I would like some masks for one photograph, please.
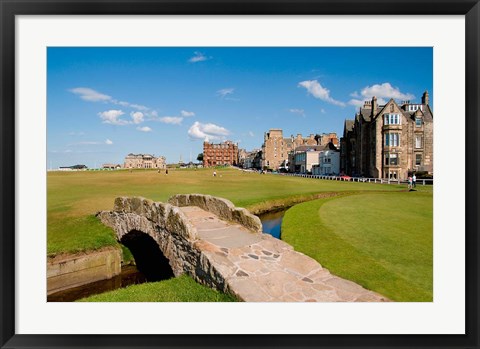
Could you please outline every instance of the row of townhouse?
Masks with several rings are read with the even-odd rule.
[[[262,159],[261,166],[262,169],[278,170],[288,172],[306,173],[311,172],[313,164],[318,164],[318,158],[320,151],[323,151],[329,144],[336,149],[339,145],[339,141],[337,137],[336,133],[311,134],[307,137],[303,137],[300,133],[295,138],[293,135],[284,138],[282,129],[270,129],[264,136],[264,142],[262,146],[261,155]]]

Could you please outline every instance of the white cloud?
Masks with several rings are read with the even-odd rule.
[[[127,125],[129,122],[125,120],[121,119],[118,118],[126,113],[120,110],[109,110],[102,112],[98,113],[98,114],[103,121],[102,122],[107,124],[118,125]]]
[[[202,62],[200,61],[205,61],[211,58],[204,55],[203,53],[196,51],[195,53],[194,51],[194,56],[189,59],[189,62],[193,63]]]
[[[145,111],[149,110],[149,108],[143,105],[134,104],[130,104],[130,107],[141,111]]]
[[[137,131],[138,130],[142,132],[150,132],[153,130],[150,127],[146,126],[142,127],[137,127]]]
[[[230,131],[223,127],[210,123],[204,124],[197,121],[189,128],[188,133],[189,136],[194,139],[201,139],[206,141],[215,140],[221,140],[230,134]]]
[[[143,122],[144,120],[144,114],[142,112],[138,111],[136,112],[131,112],[130,115],[134,124],[139,124]]]
[[[250,137],[254,137],[254,133],[251,131],[249,131],[248,134]]]
[[[75,94],[80,96],[80,98],[86,101],[93,102],[97,102],[104,101],[104,102],[113,100],[111,99],[113,98],[109,96],[101,93],[92,89],[83,87],[79,87],[71,89],[69,91]]]
[[[80,142],[69,144],[70,145],[96,145],[101,144],[101,142],[93,141],[82,141],[84,142]]]
[[[234,93],[235,88],[223,88],[225,89],[221,89],[216,92],[218,96],[222,97],[220,98],[225,98],[225,97]]]
[[[307,80],[299,83],[298,86],[305,88],[309,94],[316,98],[335,105],[344,107],[346,103],[333,99],[330,95],[330,91],[322,86],[317,80]]]
[[[362,100],[354,99],[352,99],[347,103],[354,106],[358,108],[358,107],[362,107],[364,105],[364,101]]]
[[[110,139],[106,139],[105,142],[105,144],[110,145],[114,144],[113,143]]]
[[[195,113],[190,111],[182,110],[181,111],[181,115],[184,117],[190,117],[195,116]]]
[[[163,117],[160,117],[158,120],[163,123],[169,124],[173,124],[180,125],[183,120],[183,117],[171,116],[167,116]]]
[[[150,118],[153,119],[159,118],[158,117],[158,112],[154,110],[153,111],[149,111],[144,114],[145,115]]]
[[[305,116],[304,109],[289,109],[289,112],[303,116]]]
[[[74,131],[68,133],[69,136],[81,136],[85,135],[85,133],[80,131],[81,132],[72,132]]]
[[[322,114],[325,114],[326,113],[325,109],[321,108],[323,109],[320,110]]]
[[[359,98],[360,96],[357,91],[354,91],[354,92],[350,94],[350,96],[355,98]]]
[[[396,100],[410,100],[415,99],[414,95],[410,93],[402,93],[398,87],[394,87],[388,82],[380,84],[375,84],[371,86],[367,86],[363,88],[360,92],[360,94],[356,91],[351,94],[352,97],[356,97],[358,99],[353,99],[349,101],[349,104],[356,106],[356,107],[363,106],[365,100],[369,100],[376,95],[378,103],[382,105],[385,104],[392,98]]]

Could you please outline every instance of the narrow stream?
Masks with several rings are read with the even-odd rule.
[[[102,280],[76,287],[48,295],[46,300],[49,302],[72,302],[93,295],[102,293],[135,284],[140,284],[146,282],[146,279],[143,274],[139,272],[136,266],[129,265],[127,266],[123,266],[120,274],[108,280]]]
[[[281,239],[281,226],[282,222],[286,209],[274,212],[265,213],[265,214],[258,215],[262,223],[263,232],[269,234],[278,239]]]

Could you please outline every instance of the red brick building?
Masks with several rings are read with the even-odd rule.
[[[203,147],[203,166],[206,167],[226,165],[230,165],[237,166],[239,154],[237,145],[230,141],[226,141],[219,144],[215,144],[207,142],[204,142]]]

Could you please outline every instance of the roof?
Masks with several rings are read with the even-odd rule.
[[[306,151],[320,151],[324,149],[324,146],[318,145],[302,145],[295,148],[295,152]]]
[[[337,147],[331,142],[328,143],[324,146],[322,150],[331,150],[338,151]]]
[[[372,109],[368,108],[361,108],[360,110],[360,114],[364,119],[366,121],[370,121],[371,119],[371,115]]]
[[[348,131],[352,131],[354,126],[354,120],[345,120],[345,130]]]

